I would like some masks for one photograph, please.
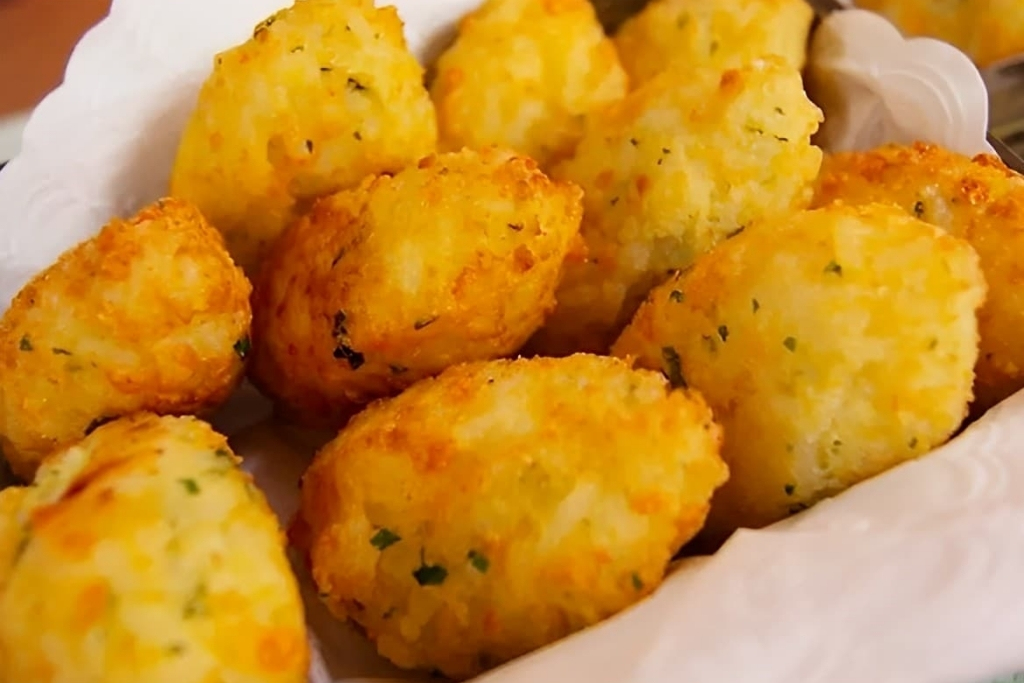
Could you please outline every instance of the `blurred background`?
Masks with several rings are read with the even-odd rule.
[[[107,13],[111,0],[0,0],[0,162],[8,159],[18,151],[21,128],[28,110],[59,83],[67,60],[73,47],[83,32]]]
[[[10,159],[20,148],[20,134],[29,110],[47,93],[58,85],[71,50],[81,35],[108,12],[111,0],[0,0],[0,162]],[[1011,16],[976,16],[978,7],[970,3],[951,3],[928,0],[857,0],[861,6],[881,11],[911,34],[934,31],[966,50],[975,58],[1001,56],[1024,50],[1024,0],[993,0],[991,4],[997,9],[1009,7]],[[992,98],[992,130],[1024,153],[1024,59],[1016,66],[986,72]],[[624,8],[637,5],[636,0],[594,0],[597,4]]]

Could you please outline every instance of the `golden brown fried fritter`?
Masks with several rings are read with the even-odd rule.
[[[139,415],[103,426],[79,444],[55,456],[42,466],[36,484],[15,495],[14,504],[0,506],[0,533],[5,526],[17,529],[16,553],[0,573],[0,681],[145,683],[306,683],[309,657],[302,604],[284,552],[284,539],[274,515],[220,435],[197,419]]]
[[[437,109],[441,148],[452,150],[500,145],[532,157],[545,167],[552,161],[569,156],[582,135],[584,117],[590,112],[623,98],[629,86],[612,41],[606,37],[595,16],[593,6],[586,0],[489,0],[462,21],[456,42],[440,57],[431,90]]]
[[[850,204],[877,202],[893,203],[917,217],[970,242],[980,256],[988,287],[987,301],[979,314],[981,351],[976,370],[974,413],[979,414],[1024,387],[1024,243],[1024,178],[1009,170],[996,157],[980,156],[973,159],[930,145],[918,144],[911,147],[888,146],[864,153],[843,153],[828,157],[823,165],[815,199],[817,206],[838,200]]]
[[[294,537],[310,556],[314,576],[332,611],[361,625],[384,655],[402,667],[434,668],[461,679],[554,641],[624,609],[658,587],[672,554],[701,528],[712,492],[727,479],[727,470],[719,458],[720,431],[698,394],[672,389],[659,373],[633,370],[614,358],[580,355],[567,358],[496,361],[457,366],[365,411],[320,452],[303,480],[302,507]]]
[[[0,448],[17,475],[29,480],[45,455],[79,441],[98,422],[142,410],[166,414],[204,413],[220,405],[236,387],[243,373],[250,319],[250,285],[226,252],[221,235],[207,224],[196,208],[179,200],[161,200],[127,221],[113,219],[97,236],[64,253],[56,263],[32,279],[15,298],[0,322]]]
[[[435,113],[422,82],[423,70],[406,47],[402,23],[394,7],[375,8],[371,0],[301,0],[258,25],[250,41],[218,56],[181,141],[171,183],[171,194],[194,201],[226,236],[230,253],[251,276],[276,237],[317,197],[357,185],[367,174],[398,170],[434,150],[436,143]]]
[[[977,255],[969,244],[890,207],[874,205],[858,208],[835,206],[764,221],[721,245],[697,262],[693,269],[656,288],[614,347],[615,355],[637,357],[642,367],[659,368],[703,393],[725,431],[723,455],[731,470],[730,480],[715,496],[704,537],[719,541],[740,526],[759,528],[942,444],[962,423],[970,398],[978,344],[976,312],[984,299],[985,285]]]
[[[767,55],[777,55],[796,70],[802,69],[806,59],[808,37],[814,14],[806,0],[655,0],[624,24],[616,34],[615,41],[622,61],[635,87],[646,82],[670,66],[736,68]]]
[[[553,295],[564,260],[579,243],[578,232],[582,209],[579,187],[550,181],[531,160],[496,149],[435,155],[395,175],[370,178],[358,189],[326,198],[305,218],[288,230],[266,264],[254,298],[252,378],[265,393],[276,399],[292,418],[307,424],[338,424],[370,400],[394,393],[457,362],[501,357],[514,353],[539,326],[554,304]]]
[[[983,67],[1003,59],[1024,53],[1024,4],[1017,0],[983,0],[938,2],[934,0],[855,0],[858,7],[880,12],[896,24],[903,33],[913,36],[931,36],[950,43],[962,50]]]
[[[594,115],[573,159],[554,169],[553,176],[577,182],[585,191],[582,233],[588,247],[589,259],[569,264],[556,296],[559,305],[530,348],[545,355],[563,355],[577,351],[605,352],[652,287],[664,279],[670,270],[686,267],[715,244],[755,220],[807,205],[820,164],[821,151],[809,143],[821,120],[821,112],[808,100],[798,71],[773,58],[726,72],[710,69],[665,72],[603,115]]]

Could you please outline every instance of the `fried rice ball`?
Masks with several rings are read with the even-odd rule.
[[[869,152],[836,154],[826,158],[818,184],[814,204],[824,205],[837,200],[850,204],[877,202],[894,203],[915,216],[969,242],[978,252],[988,285],[988,297],[978,316],[981,342],[976,374],[974,413],[978,415],[1024,387],[1024,262],[1024,178],[1008,169],[997,157],[981,155],[973,159],[931,145],[919,144],[909,147],[890,145]]]
[[[703,400],[695,393],[672,389],[661,374],[635,370],[615,358],[579,355],[562,359],[536,358],[459,365],[414,386],[398,397],[372,405],[320,451],[303,480],[301,511],[292,536],[308,553],[316,583],[332,612],[361,626],[385,656],[403,668],[435,668],[455,679],[465,678],[589,626],[633,604],[657,588],[673,553],[702,527],[712,492],[728,478],[719,454],[720,432]]]
[[[569,156],[583,133],[583,120],[588,113],[623,98],[629,86],[612,41],[606,37],[589,0],[489,0],[462,21],[456,42],[440,57],[431,90],[437,111],[441,147],[452,150],[501,144],[533,158],[545,168],[551,161]]]
[[[435,155],[398,174],[369,178],[358,190],[339,193],[318,203],[310,214],[287,231],[268,260],[254,297],[252,380],[292,419],[310,426],[337,426],[370,400],[395,393],[458,362],[496,358],[516,352],[554,306],[554,291],[565,259],[580,249],[581,192],[575,185],[549,181],[532,160],[496,149]]]
[[[181,140],[171,182],[171,194],[196,202],[213,224],[225,234],[230,252],[251,277],[275,238],[317,197],[355,186],[368,174],[396,171],[436,149],[436,116],[423,82],[423,70],[407,48],[400,19],[394,7],[375,8],[372,0],[297,0],[291,8],[280,11],[256,27],[252,40],[219,55]]]
[[[808,205],[822,152],[809,142],[823,116],[806,96],[799,71],[773,58],[736,70],[699,69],[691,72],[667,71],[601,116],[594,116],[574,158],[556,168],[552,175],[578,183],[584,190],[584,218],[581,232],[587,244],[588,259],[569,264],[557,295],[558,307],[531,345],[531,350],[546,355],[565,355],[579,350],[604,354],[651,288],[671,270],[688,267],[699,255],[752,221]]]
[[[17,552],[4,568],[8,578],[0,587],[0,681],[43,683],[209,683],[306,683],[309,659],[305,622],[298,587],[285,555],[283,534],[263,497],[237,465],[225,439],[200,420],[140,414],[101,427],[77,445],[45,462],[33,487],[22,490],[3,524],[17,526]]]
[[[882,13],[906,35],[935,37],[958,47],[982,67],[989,66],[998,61],[1024,53],[1024,4],[1017,0],[984,0],[968,2],[937,2],[933,0],[855,0],[858,7]]]
[[[634,86],[644,83],[669,67],[715,66],[721,68],[735,68],[767,55],[777,55],[796,70],[802,69],[806,60],[808,38],[814,15],[812,8],[805,0],[655,0],[623,24],[614,38],[620,57]]]
[[[977,312],[986,292],[977,254],[967,243],[885,205],[858,207],[835,206],[765,221],[726,242],[698,261],[693,269],[656,288],[614,347],[615,355],[636,358],[642,367],[660,369],[704,394],[726,434],[723,455],[731,470],[730,482],[715,495],[704,539],[717,542],[739,527],[765,526],[944,443],[963,421],[969,403],[978,348]]]
[[[222,238],[190,204],[170,198],[150,205],[128,220],[113,219],[98,235],[65,252],[56,263],[35,277],[16,296],[0,322],[0,449],[17,475],[29,480],[44,456],[75,443],[102,421],[143,410],[164,414],[207,414],[226,400],[243,376],[250,320],[250,285],[225,250]]]

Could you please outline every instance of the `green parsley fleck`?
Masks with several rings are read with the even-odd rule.
[[[789,483],[784,486],[784,491],[787,496],[792,496],[794,493],[796,488],[794,484]]]
[[[173,643],[168,645],[166,649],[167,654],[171,656],[179,656],[183,654],[186,650],[186,645],[182,643]]]
[[[681,364],[681,360],[678,353],[674,347],[667,346],[662,348],[662,357],[666,368],[665,373],[670,383],[673,388],[686,388],[687,384],[682,373]]]
[[[793,337],[786,337],[783,341],[784,347],[791,352],[795,352],[797,345],[797,340]]]
[[[340,344],[333,352],[334,358],[340,360],[344,359],[348,362],[350,367],[353,371],[357,370],[365,364],[365,355],[344,344]]]
[[[911,438],[908,444],[909,448],[913,449],[917,447],[918,443],[918,439],[916,437],[912,437],[914,438]]]
[[[198,484],[194,479],[190,478],[186,478],[178,480],[185,489],[188,494],[193,495],[198,495],[200,492],[200,488]]]
[[[214,451],[214,455],[221,458],[230,458],[231,454],[229,450],[225,448],[219,448]]]
[[[367,90],[367,87],[354,78],[350,77],[347,80],[347,86],[350,90],[358,92]]]
[[[434,586],[443,584],[447,577],[448,573],[446,569],[440,565],[434,565],[423,564],[412,573],[412,575],[420,586]]]
[[[380,528],[373,536],[370,540],[372,546],[381,551],[393,545],[402,539],[399,535],[386,528]]]
[[[355,131],[353,134],[353,138],[357,141],[362,141],[363,139],[362,135],[360,131]]]
[[[752,299],[752,312],[756,314],[759,310],[761,306],[758,300],[755,298],[756,299]]]
[[[308,139],[306,140],[305,141],[305,145],[307,152],[307,153],[312,154],[314,150],[314,143],[312,140]]]
[[[675,303],[682,303],[685,299],[684,293],[679,290],[672,290],[669,296],[670,300]]]
[[[644,589],[644,584],[638,573],[634,572],[631,575],[631,579],[632,585],[635,590],[640,591]]]
[[[183,616],[187,619],[200,616],[204,616],[208,613],[207,598],[207,588],[205,584],[199,583],[185,603],[183,610]]]
[[[521,232],[524,228],[523,223],[507,223],[507,227],[516,232]]]
[[[638,139],[634,138],[630,138],[629,143],[634,147],[638,147],[639,143]]]
[[[25,352],[33,351],[34,347],[28,335],[22,336],[19,343],[19,350]]]
[[[719,42],[717,41],[712,41],[709,48],[710,54],[714,55],[718,50],[719,48]]]
[[[934,338],[930,340],[928,348],[930,350],[935,350],[937,347],[939,342],[937,338]]]
[[[924,215],[925,209],[924,203],[921,201],[917,201],[914,205],[913,212],[917,218],[921,218]]]
[[[828,263],[823,272],[830,274],[834,274],[840,276],[842,275],[842,267],[837,262],[833,260]]]
[[[241,360],[245,360],[251,351],[251,341],[249,336],[244,336],[233,345],[233,349],[236,354]]]
[[[481,573],[486,573],[489,568],[489,559],[483,554],[476,550],[472,550],[468,553],[467,558],[474,569]]]
[[[785,114],[784,110],[780,107],[776,106],[773,110],[779,115],[785,115]]]
[[[417,320],[414,324],[414,329],[418,331],[423,329],[431,325],[436,322],[439,318],[439,316],[435,315],[428,318]]]
[[[55,347],[51,349],[51,350],[54,355],[72,356],[72,352],[62,348]]]
[[[725,343],[728,339],[729,335],[729,331],[727,325],[720,325],[717,330],[720,339]]]

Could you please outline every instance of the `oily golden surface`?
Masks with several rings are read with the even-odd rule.
[[[655,0],[624,24],[616,34],[615,41],[621,60],[635,86],[646,82],[668,67],[716,66],[720,68],[736,68],[766,55],[777,55],[795,69],[803,69],[808,38],[814,12],[805,0]]]
[[[1024,4],[1017,0],[979,0],[963,1],[909,0],[856,0],[855,4],[859,7],[880,12],[897,25],[904,34],[912,36],[928,36],[937,38],[957,46],[983,67],[1005,58],[1024,53]]]
[[[194,201],[225,235],[230,252],[251,276],[274,240],[317,197],[357,185],[367,174],[398,170],[434,150],[436,143],[435,113],[422,82],[423,70],[406,48],[402,24],[393,6],[375,9],[371,0],[297,0],[292,8],[283,10],[258,26],[251,40],[218,56],[181,141],[171,183],[171,194]]]
[[[736,70],[668,71],[633,93],[602,116],[593,117],[573,159],[556,168],[552,175],[576,182],[585,190],[583,232],[589,259],[569,264],[557,295],[558,307],[530,348],[545,354],[562,355],[576,351],[605,352],[652,287],[661,281],[669,270],[684,268],[725,237],[753,221],[805,206],[811,198],[812,184],[820,167],[821,152],[809,142],[822,119],[821,112],[807,99],[799,72],[773,58]]]
[[[858,208],[837,206],[799,213],[758,224],[707,254],[692,270],[656,288],[614,347],[615,355],[637,357],[641,366],[677,374],[705,396],[725,432],[723,455],[731,470],[730,481],[715,496],[704,537],[720,541],[737,527],[759,527],[775,521],[943,443],[960,426],[970,401],[978,341],[976,314],[986,292],[978,257],[970,245],[891,207],[874,205]]]
[[[370,178],[359,188],[326,198],[286,233],[266,264],[254,300],[252,379],[297,421],[309,424],[338,424],[369,400],[394,393],[457,362],[512,355],[539,326],[554,304],[553,295],[564,260],[577,242],[581,211],[580,189],[570,184],[552,182],[528,159],[495,149],[434,155],[395,175]]]
[[[144,410],[165,414],[205,413],[223,403],[242,377],[250,318],[250,284],[231,261],[220,234],[208,225],[195,208],[179,200],[164,200],[147,207],[129,220],[114,219],[95,237],[65,252],[56,263],[35,277],[18,294],[0,322],[0,448],[17,475],[29,480],[45,455],[77,442],[98,421]]]
[[[5,528],[17,528],[16,554],[5,557],[0,579],[0,682],[21,683],[305,683],[309,657],[302,606],[286,557],[276,518],[228,448],[225,439],[200,420],[139,414],[101,427],[82,442],[46,461],[34,486],[17,495],[13,505],[0,505],[0,549]]]
[[[605,35],[588,0],[488,0],[480,8],[463,19],[456,42],[440,57],[430,93],[437,107],[440,145],[450,150],[499,144],[531,157],[546,167],[549,162],[570,155],[583,133],[584,115],[622,98],[628,89],[627,78],[611,41]]]
[[[998,158],[983,155],[972,159],[930,145],[918,144],[911,147],[887,146],[869,152],[836,154],[825,159],[814,202],[821,206],[837,200],[850,204],[873,202],[893,203],[917,217],[968,241],[978,253],[988,286],[988,296],[979,316],[981,343],[976,375],[974,413],[979,414],[1024,387],[1024,204],[1024,178],[1006,168]]]
[[[544,645],[616,613],[655,590],[673,553],[701,528],[712,492],[728,477],[719,456],[720,430],[698,394],[672,389],[659,373],[633,370],[614,358],[579,355],[567,358],[496,361],[457,366],[361,413],[320,453],[303,479],[302,506],[294,537],[309,554],[315,579],[333,612],[361,624],[382,654],[402,667],[435,668],[461,679]]]

